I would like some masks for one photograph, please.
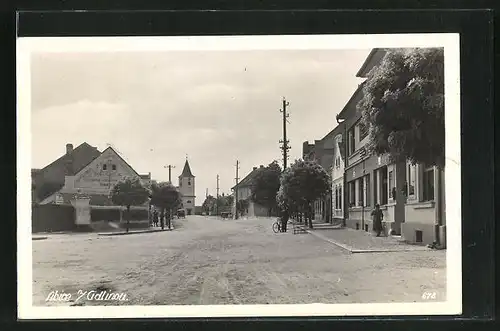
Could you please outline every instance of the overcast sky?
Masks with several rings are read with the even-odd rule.
[[[266,165],[274,160],[282,162],[278,142],[282,134],[281,101],[284,95],[289,101],[290,123],[287,128],[291,146],[290,161],[301,157],[302,142],[320,139],[336,126],[335,116],[343,107],[362,80],[354,76],[371,49],[364,50],[232,51],[196,51],[117,53],[36,53],[32,55],[32,168],[42,168],[65,153],[65,143],[72,143],[76,147],[85,141],[103,151],[110,143],[138,173],[152,173],[153,180],[168,181],[168,163],[177,166],[171,173],[175,184],[182,169],[187,153],[193,174],[196,176],[196,205],[202,205],[207,187],[214,196],[216,191],[216,174],[220,175],[220,192],[230,193],[230,188],[234,185],[236,159],[240,161],[240,179],[249,173],[253,166]]]

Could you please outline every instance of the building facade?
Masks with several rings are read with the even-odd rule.
[[[252,188],[252,181],[255,175],[265,166],[261,165],[258,167],[253,167],[252,171],[243,178],[238,184],[231,188],[233,196],[238,197],[238,201],[245,200],[248,202],[248,208],[245,212],[243,216],[256,217],[265,217],[269,216],[269,209],[266,207],[252,201],[251,197],[252,193],[251,186]],[[236,198],[233,200],[232,213],[234,217],[236,214],[236,202],[237,204]]]
[[[113,204],[110,198],[111,191],[114,185],[120,181],[127,179],[138,179],[147,188],[151,180],[151,175],[140,175],[110,146],[76,173],[64,176],[64,183],[63,187],[41,201],[40,204],[57,203],[69,203],[76,194],[85,195],[90,197],[90,205],[101,206],[112,206]]]
[[[368,129],[360,122],[361,114],[356,106],[363,96],[362,91],[363,84],[360,84],[338,117],[346,127],[342,138],[345,142],[344,202],[346,225],[353,228],[368,231],[372,230],[371,210],[378,203],[384,213],[385,234],[401,235],[402,239],[410,243],[427,244],[438,242],[442,247],[446,247],[446,217],[445,213],[444,178],[443,171],[435,167],[407,162],[391,163],[387,155],[368,155],[366,148],[368,141]],[[385,49],[373,49],[358,72],[356,76],[360,78],[366,78],[371,69],[379,65],[386,53]]]
[[[332,223],[338,223],[344,221],[344,205],[343,201],[344,197],[344,173],[345,169],[344,165],[343,136],[343,123],[341,123],[339,131],[334,138],[334,145],[333,164],[331,168],[332,188],[332,212]]]
[[[179,180],[179,184],[178,189],[182,197],[182,203],[181,208],[185,210],[186,215],[191,215],[195,213],[195,176],[192,174],[188,160],[186,158],[185,164],[183,170],[181,174],[178,178]]]

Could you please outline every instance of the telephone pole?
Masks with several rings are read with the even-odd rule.
[[[287,106],[289,106],[289,101],[288,103],[284,97],[282,103],[283,101],[282,109],[280,109],[280,111],[283,115],[283,139],[278,142],[283,145],[279,146],[282,151],[283,155],[283,171],[286,169],[287,165],[288,154],[288,150],[290,150],[289,141],[287,138],[286,131],[287,117],[288,119],[289,115],[287,112]]]
[[[238,174],[239,166],[239,162],[237,159],[236,164],[236,175],[235,179],[236,183],[235,188],[235,219],[238,219],[238,187],[237,187],[239,179]]]
[[[171,169],[176,167],[172,165],[166,165],[168,166],[164,166],[164,168],[168,168],[169,174],[169,183],[173,183],[171,181]]]
[[[218,206],[219,202],[219,175],[217,175],[217,179],[216,194],[216,204],[215,202],[216,210],[216,216],[218,216],[219,210]]]

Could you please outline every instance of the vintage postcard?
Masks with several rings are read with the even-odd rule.
[[[460,71],[458,34],[401,34],[389,35],[215,36],[179,37],[85,37],[17,38],[18,300],[19,319],[186,317],[448,315],[462,312],[461,255]]]

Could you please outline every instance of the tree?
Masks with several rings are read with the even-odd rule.
[[[182,201],[180,192],[170,183],[161,182],[162,183],[151,185],[151,204],[161,209],[161,213],[164,214],[166,213],[168,222],[168,227],[171,228],[172,210],[175,210],[181,205]]]
[[[315,161],[311,161],[297,160],[288,168],[283,172],[280,178],[281,185],[276,198],[279,205],[286,208],[287,212],[291,213],[299,211],[307,211],[309,223],[309,228],[313,228],[311,213],[311,203],[317,199],[324,197],[328,192],[331,181],[330,177],[323,167]]]
[[[149,191],[144,187],[138,179],[128,179],[119,182],[112,188],[111,195],[111,199],[113,204],[127,207],[127,219],[126,232],[130,231],[129,230],[130,212],[130,206],[135,205],[141,205],[145,203],[148,199],[149,195]]]
[[[445,160],[444,91],[444,56],[442,48],[425,48],[421,49],[392,50],[388,52],[378,66],[371,70],[363,88],[363,97],[357,106],[362,113],[362,122],[369,127],[369,138],[368,151],[378,155],[387,153],[392,162],[397,162],[409,160],[413,163],[421,163],[443,167]]]
[[[216,199],[213,196],[209,195],[208,195],[202,205],[203,210],[207,213],[207,215],[215,210]]]
[[[277,206],[276,196],[280,187],[281,168],[275,160],[267,166],[258,171],[252,181],[251,186],[251,197],[252,201],[261,205],[267,208],[270,216],[272,212]]]

